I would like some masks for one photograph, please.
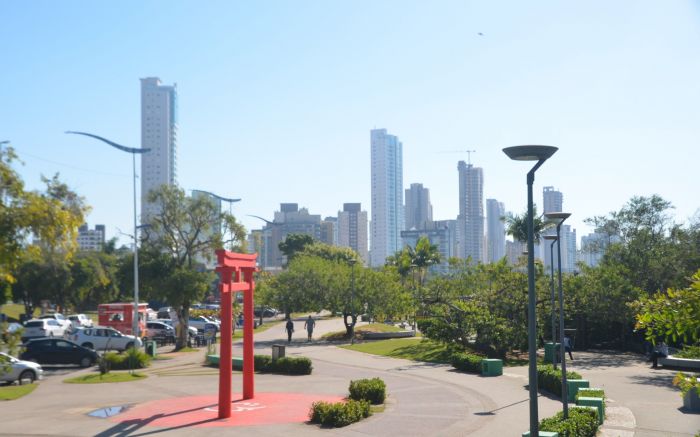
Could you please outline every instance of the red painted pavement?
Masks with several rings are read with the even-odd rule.
[[[167,428],[172,427],[224,427],[297,423],[308,421],[311,404],[316,401],[338,402],[344,399],[338,396],[290,393],[256,393],[253,399],[244,400],[239,398],[232,402],[232,416],[224,419],[218,419],[218,395],[209,395],[167,399],[152,401],[138,405],[108,420],[123,423],[128,422],[151,426]]]

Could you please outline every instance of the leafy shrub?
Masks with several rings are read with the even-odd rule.
[[[272,361],[272,357],[269,355],[255,355],[254,358],[254,367],[256,371],[262,372],[269,367]]]
[[[100,366],[104,366],[109,369],[114,370],[124,370],[144,368],[149,366],[151,361],[151,356],[147,354],[143,351],[135,348],[130,348],[124,353],[107,352],[102,358]]]
[[[685,345],[682,350],[673,355],[680,358],[693,359],[700,359],[700,345],[696,346]]]
[[[309,413],[311,423],[318,423],[323,426],[334,427],[343,427],[356,422],[371,415],[369,402],[364,400],[357,401],[355,400],[349,400],[345,402],[330,403],[321,401],[313,403]]]
[[[537,365],[538,381],[538,387],[560,397],[561,396],[562,388],[561,382],[562,377],[561,368],[559,367],[555,370],[552,365]],[[575,372],[567,371],[567,379],[582,379],[581,375]]]
[[[349,398],[355,400],[364,400],[368,401],[372,404],[383,404],[386,397],[386,386],[383,380],[379,378],[373,378],[371,379],[363,379],[355,381],[351,381],[349,387]]]
[[[675,376],[672,382],[674,386],[680,387],[681,392],[681,396],[685,396],[687,393],[693,389],[695,389],[698,394],[700,394],[700,382],[698,379],[700,375],[688,374],[687,375],[682,372],[678,372]]]
[[[458,370],[473,373],[481,373],[481,362],[484,357],[478,355],[466,353],[454,353],[451,358],[451,362],[452,366]]]
[[[577,402],[579,397],[588,397],[601,398],[605,399],[605,395],[604,390],[600,389],[580,388],[579,388],[576,395],[576,400]]]
[[[595,437],[598,429],[598,413],[593,409],[572,407],[569,411],[569,418],[564,421],[562,412],[558,412],[555,416],[543,419],[539,425],[540,431],[557,432],[560,437]]]
[[[305,357],[282,357],[275,361],[271,361],[268,367],[260,371],[263,372],[294,375],[307,375],[311,374],[313,368],[311,360]]]

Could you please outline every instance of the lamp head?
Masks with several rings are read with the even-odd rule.
[[[568,217],[570,217],[571,213],[559,212],[550,212],[544,214],[545,218],[549,219],[548,220],[553,222],[559,224],[563,223]]]
[[[520,161],[544,161],[553,155],[558,149],[557,147],[541,145],[521,145],[519,146],[515,146],[504,148],[503,151],[510,159]]]
[[[556,241],[558,239],[556,235],[544,235],[543,237],[545,240]]]

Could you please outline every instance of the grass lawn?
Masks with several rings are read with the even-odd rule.
[[[10,304],[0,305],[0,313],[4,313],[11,319],[19,320],[19,315],[24,313],[25,311],[24,305],[20,304],[14,304]],[[39,313],[38,309],[36,309],[35,314]]]
[[[355,325],[355,339],[363,339],[363,333],[397,332],[403,331],[402,329],[393,325],[391,325],[380,323],[371,323],[373,324],[361,325]],[[321,338],[330,341],[337,341],[346,340],[346,329],[341,331],[337,331],[324,334]]]
[[[372,354],[427,362],[442,363],[449,363],[452,352],[443,344],[427,339],[412,338],[408,339],[396,339],[382,340],[360,343],[353,345],[342,346],[343,348]]]
[[[146,378],[146,375],[138,373],[118,372],[113,371],[103,375],[96,373],[90,374],[78,377],[66,379],[63,381],[64,383],[81,384],[110,383],[125,382],[139,380]]]
[[[0,387],[0,401],[5,400],[12,400],[20,398],[32,392],[37,386],[37,384],[26,384],[24,385],[14,385],[4,386]]]

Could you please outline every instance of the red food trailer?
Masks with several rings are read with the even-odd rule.
[[[124,334],[133,335],[133,327],[134,303],[111,303],[107,304],[98,304],[98,324],[101,326],[111,327],[116,329]],[[139,325],[140,337],[146,336],[147,303],[139,303]]]

